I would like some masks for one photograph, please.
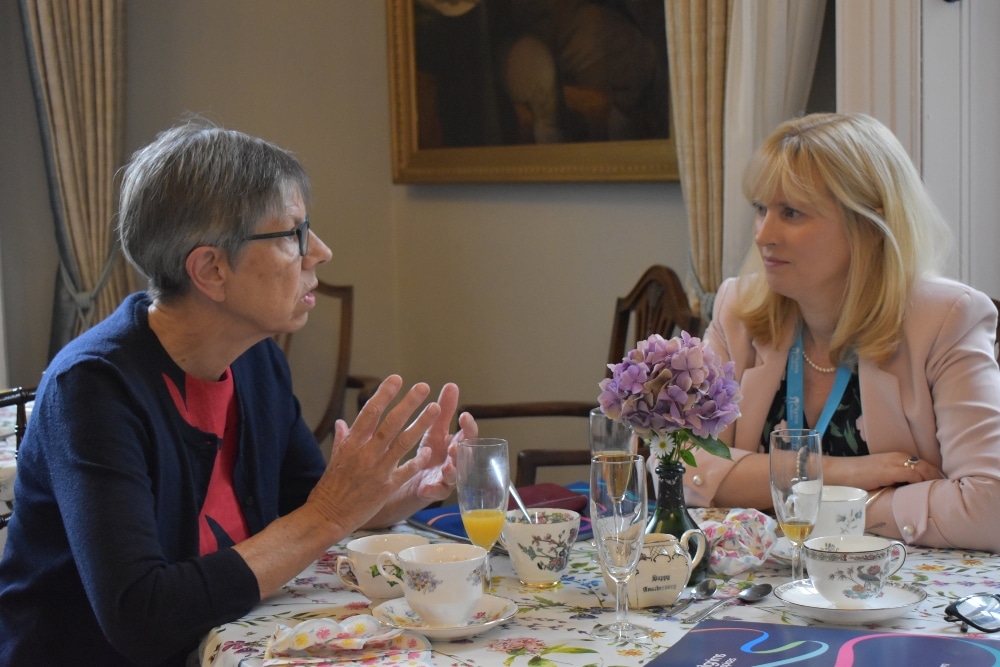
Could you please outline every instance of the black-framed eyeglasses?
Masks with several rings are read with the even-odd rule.
[[[969,625],[983,632],[990,633],[1000,631],[1000,594],[979,593],[965,597],[947,606],[945,610],[945,620],[951,622],[961,622],[961,632],[967,632]]]
[[[310,221],[307,215],[305,219],[299,226],[291,230],[286,231],[256,234],[246,237],[246,241],[278,238],[296,235],[298,243],[300,255],[304,257],[308,252]]]

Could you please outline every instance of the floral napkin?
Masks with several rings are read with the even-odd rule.
[[[421,635],[399,629],[384,627],[371,615],[358,615],[339,621],[323,618],[304,621],[291,628],[279,624],[269,641],[265,654],[264,667],[277,667],[335,665],[394,665],[412,667],[432,667],[431,643]]]
[[[708,547],[706,556],[710,559],[710,569],[716,573],[730,576],[739,574],[759,566],[765,562],[777,542],[776,530],[778,525],[773,518],[755,509],[730,509],[722,521],[708,520],[700,523],[700,527],[706,536]]]

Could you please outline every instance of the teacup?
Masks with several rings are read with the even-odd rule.
[[[483,595],[483,573],[487,551],[481,547],[469,544],[445,543],[408,547],[398,552],[384,551],[376,557],[376,567],[385,576],[402,582],[406,601],[412,610],[421,617],[428,627],[456,627],[470,620]],[[399,578],[397,570],[403,575]]]
[[[382,576],[376,566],[376,557],[383,551],[397,552],[405,548],[428,544],[429,540],[424,537],[413,534],[396,533],[390,534],[372,535],[351,540],[346,546],[347,555],[338,557],[336,563],[336,573],[343,583],[350,589],[360,593],[371,600],[397,598],[403,595],[402,585],[397,580]]]
[[[532,523],[528,521],[519,509],[507,512],[501,540],[508,553],[520,582],[528,586],[539,587],[551,587],[558,583],[568,567],[570,551],[579,533],[580,515],[574,511],[555,508],[528,509]]]
[[[628,605],[633,608],[643,608],[673,605],[688,582],[692,571],[705,555],[707,544],[706,536],[702,531],[691,529],[683,533],[680,540],[671,534],[653,533],[645,535],[642,551],[635,571],[627,582]],[[605,583],[609,590],[616,591],[616,586],[602,565]],[[693,561],[689,551],[689,543],[696,539],[697,545]]]
[[[903,542],[875,536],[827,536],[808,539],[804,544],[803,558],[813,585],[819,594],[838,608],[864,608],[881,595],[888,578],[904,564],[906,557],[906,549]]]
[[[835,535],[863,535],[865,526],[865,504],[867,497],[867,491],[859,488],[844,486],[823,486],[819,513],[810,537],[821,537]]]

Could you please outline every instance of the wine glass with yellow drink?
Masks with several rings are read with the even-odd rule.
[[[773,431],[770,436],[770,485],[775,514],[778,524],[793,547],[792,559],[793,581],[803,579],[802,545],[812,531],[817,518],[821,502],[823,481],[821,436],[818,431],[811,429],[783,429]]]
[[[503,529],[508,503],[509,469],[508,444],[506,440],[497,438],[477,438],[460,441],[456,457],[457,467],[457,495],[463,524],[471,542],[488,550],[483,575],[484,587],[488,592],[491,588],[491,573],[488,553],[496,543]]]

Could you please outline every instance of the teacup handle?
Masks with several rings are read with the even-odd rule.
[[[358,582],[357,577],[353,570],[353,565],[348,557],[342,555],[337,558],[336,565],[336,573],[341,582],[350,589],[358,592],[362,592]],[[347,575],[344,574],[342,566],[347,565]]]
[[[901,541],[897,540],[893,540],[889,547],[889,560],[888,567],[889,571],[887,577],[895,574],[903,565],[905,561],[907,553],[905,544]]]
[[[393,552],[387,551],[382,551],[376,558],[376,566],[380,573],[388,579],[404,583],[401,576],[402,568],[397,556]]]
[[[707,539],[705,535],[701,530],[693,529],[689,529],[682,534],[680,541],[681,546],[686,550],[689,550],[688,542],[693,538],[697,540],[697,547],[695,555],[691,560],[691,565],[692,571],[703,557],[707,546]]]

